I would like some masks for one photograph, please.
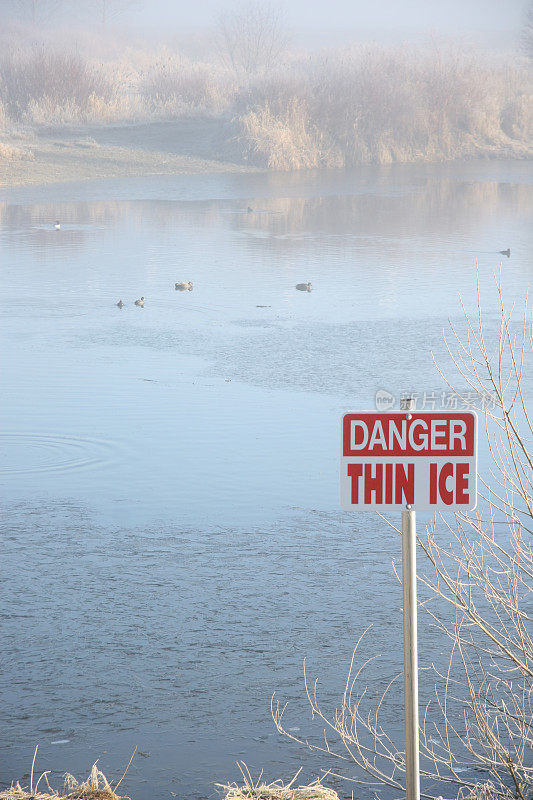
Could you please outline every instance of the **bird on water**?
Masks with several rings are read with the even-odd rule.
[[[295,288],[300,291],[305,291],[310,292],[311,290],[311,282],[307,282],[309,283],[301,283],[297,284]]]
[[[122,300],[120,299],[116,304],[117,307],[122,308],[124,307],[124,304]]]
[[[134,303],[137,306],[144,307],[145,301],[145,299],[143,295],[141,298],[136,300]]]
[[[193,289],[193,283],[194,282],[191,281],[187,282],[176,282],[175,285],[175,290],[178,291],[192,291]]]
[[[508,248],[508,249],[500,251],[499,250],[500,254],[501,254],[508,257],[509,259],[510,255],[510,248]]]

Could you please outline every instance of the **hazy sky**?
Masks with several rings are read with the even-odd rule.
[[[421,39],[429,33],[438,36],[460,38],[487,46],[505,50],[516,47],[519,32],[530,0],[278,0],[271,3],[282,10],[294,44],[313,45],[337,44],[357,40],[375,40],[383,42]],[[240,5],[238,0],[141,0],[128,7],[128,0],[108,0],[111,6],[126,7],[116,19],[116,24],[127,27],[132,26],[137,33],[150,33],[158,37],[186,36],[191,32],[212,27],[221,11]],[[29,17],[32,0],[0,0],[0,18]],[[54,23],[61,19],[76,18],[77,9],[84,9],[88,14],[92,0],[64,0],[63,11],[53,17]],[[47,0],[39,0],[38,7],[45,9]],[[92,11],[92,17],[97,20],[99,16]],[[43,19],[46,24],[50,20],[44,14]]]
[[[430,30],[444,35],[457,34],[496,43],[499,38],[509,40],[520,26],[529,0],[286,0],[277,4],[284,12],[288,24],[296,36],[308,34],[314,38],[321,32],[335,32],[343,38],[371,34],[386,38],[401,38],[405,33],[414,34]],[[222,0],[199,0],[195,2],[179,0],[149,0],[141,11],[136,12],[137,20],[150,24],[161,20],[181,28],[209,25],[221,10],[236,4]]]

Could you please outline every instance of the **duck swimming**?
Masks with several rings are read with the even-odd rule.
[[[54,225],[54,229],[56,230],[60,230],[61,228],[61,226],[60,221],[56,221]]]
[[[194,282],[191,281],[187,282],[179,282],[175,283],[175,290],[178,291],[192,291],[193,289],[193,283]]]
[[[307,282],[309,283],[301,283],[297,284],[295,288],[300,291],[304,291],[311,292],[311,282]]]
[[[144,307],[145,301],[145,299],[143,295],[141,298],[136,300],[134,303],[137,306]]]
[[[124,307],[124,304],[122,300],[120,299],[116,304],[117,307],[122,308]]]
[[[510,255],[510,248],[509,248],[506,250],[499,251],[500,253],[501,254],[508,257],[509,259]]]

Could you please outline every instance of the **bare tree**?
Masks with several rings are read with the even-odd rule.
[[[287,47],[287,34],[281,11],[276,7],[267,3],[246,2],[227,12],[220,15],[217,25],[217,45],[222,58],[238,74],[250,75],[272,68],[279,60]]]
[[[533,631],[531,611],[533,592],[533,454],[533,425],[526,403],[526,390],[533,371],[533,343],[530,305],[526,296],[521,321],[517,327],[504,302],[500,276],[495,281],[500,305],[499,331],[494,342],[488,334],[478,287],[478,314],[474,321],[465,311],[466,333],[460,336],[454,329],[446,345],[466,389],[458,395],[475,395],[485,418],[485,431],[493,462],[488,479],[482,479],[482,510],[470,515],[456,515],[454,524],[438,516],[417,541],[426,558],[427,572],[418,576],[429,590],[430,599],[423,604],[449,644],[447,666],[435,675],[435,701],[426,707],[420,728],[421,777],[426,781],[426,798],[444,794],[449,797],[528,800],[533,792]],[[388,685],[376,707],[365,706],[367,687],[361,685],[365,665],[356,666],[359,641],[353,655],[341,704],[332,717],[321,709],[316,682],[310,683],[304,673],[307,696],[314,716],[326,726],[322,745],[299,739],[283,727],[284,708],[272,699],[272,714],[279,732],[322,753],[356,764],[376,783],[389,786],[405,796],[405,754],[382,724],[381,713],[392,684]]]
[[[92,4],[97,14],[99,22],[105,27],[112,19],[124,13],[129,8],[140,4],[142,0],[92,0]]]

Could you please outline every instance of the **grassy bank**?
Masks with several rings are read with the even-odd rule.
[[[48,778],[50,771],[46,771],[37,776],[34,772],[36,748],[30,776],[30,786],[22,786],[18,781],[0,792],[0,800],[132,800],[127,796],[118,794],[117,790],[125,778],[137,750],[136,748],[120,780],[113,787],[102,771],[94,764],[86,780],[80,782],[70,773],[65,773],[63,787],[53,788],[50,784]],[[236,762],[244,781],[242,785],[236,783],[214,784],[222,800],[339,800],[338,792],[322,784],[318,778],[310,784],[294,786],[301,768],[289,783],[279,780],[268,783],[262,779],[262,773],[254,780],[245,762]]]
[[[195,60],[167,47],[135,47],[118,42],[100,48],[77,44],[75,52],[58,39],[27,47],[22,38],[19,46],[5,49],[0,61],[0,158],[6,183],[6,169],[21,173],[32,160],[34,173],[53,156],[53,147],[43,144],[76,128],[83,140],[85,128],[199,120],[211,130],[216,126],[216,159],[204,153],[205,165],[176,163],[180,148],[177,138],[162,142],[158,155],[135,139],[122,145],[131,151],[129,169],[127,152],[99,153],[100,161],[116,161],[118,173],[146,174],[152,172],[209,169],[209,160],[281,170],[486,157],[526,157],[532,154],[533,98],[531,72],[525,59],[508,62],[456,47],[390,48],[361,45],[313,55],[287,56],[282,64],[261,72],[238,74],[214,56]],[[80,177],[73,164],[72,180]],[[106,171],[101,163],[97,175]]]

